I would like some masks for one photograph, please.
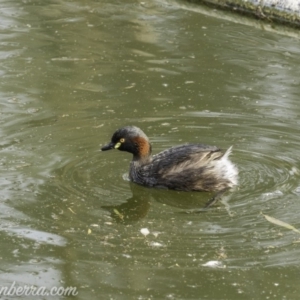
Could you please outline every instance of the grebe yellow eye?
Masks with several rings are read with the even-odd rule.
[[[121,144],[125,142],[125,139],[123,138],[121,138],[118,143],[115,144],[114,148],[117,149],[121,146]]]

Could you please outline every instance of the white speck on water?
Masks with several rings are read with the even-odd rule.
[[[292,167],[290,171],[289,172],[290,175],[298,175],[299,174],[299,170],[295,167]]]
[[[150,242],[149,245],[153,247],[165,247],[165,245],[161,244],[163,243],[155,242]]]
[[[148,234],[149,236],[150,230],[149,232],[148,228],[143,228],[139,231],[146,237]]]
[[[129,175],[130,174],[126,173],[122,175],[123,180],[128,181],[130,181]]]
[[[99,227],[99,224],[92,224],[89,226],[94,227]]]
[[[216,268],[222,268],[224,267],[222,263],[219,261],[208,261],[207,263],[203,264],[202,265],[202,266]]]
[[[152,232],[152,234],[156,239],[160,233],[161,235],[161,232],[154,231],[156,232]]]

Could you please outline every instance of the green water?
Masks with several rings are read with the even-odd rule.
[[[300,139],[299,116],[300,40],[251,26],[208,16],[195,6],[183,2],[161,1],[21,1],[0,1],[0,96],[0,141],[1,287],[13,284],[43,287],[76,287],[80,299],[299,299],[299,273],[300,235],[295,231],[268,221],[261,213],[300,229],[299,214],[300,184],[299,153]],[[131,156],[127,153],[117,151],[99,152],[101,145],[107,143],[116,129],[130,124],[141,127],[151,139],[154,153],[181,143],[192,142],[211,144],[225,149],[233,145],[232,160],[240,169],[239,187],[226,195],[217,206],[204,213],[186,214],[204,206],[211,194],[153,190],[131,184],[126,177]],[[62,299],[63,296],[42,296],[37,299]],[[3,299],[20,298],[14,295]]]

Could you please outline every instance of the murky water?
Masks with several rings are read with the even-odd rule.
[[[52,287],[76,287],[80,299],[299,299],[299,273],[300,233],[267,221],[263,214],[285,222],[299,229],[300,172],[299,167],[300,130],[299,125],[300,40],[294,38],[208,16],[189,4],[159,1],[11,1],[0,1],[0,75],[0,135],[1,271],[1,286],[9,286],[15,281],[19,286],[30,285]],[[129,183],[125,176],[131,158],[129,154],[116,151],[99,153],[100,146],[108,141],[115,129],[130,124],[141,127],[151,139],[154,152],[185,142],[200,142],[225,148],[234,145],[232,159],[240,169],[240,186],[225,196],[217,206],[204,213],[186,213],[201,208],[212,195],[205,193],[189,193],[148,189]],[[45,296],[40,299],[63,298]]]

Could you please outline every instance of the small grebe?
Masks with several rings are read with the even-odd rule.
[[[153,156],[151,154],[151,145],[148,138],[142,130],[134,126],[126,126],[116,131],[113,135],[110,143],[100,149],[103,151],[114,149],[128,152],[133,154],[133,159],[130,164],[129,177],[131,181],[144,186],[166,188],[175,190],[190,191],[224,191],[236,185],[238,181],[238,171],[236,167],[228,158],[231,152],[231,146],[224,154],[218,147],[201,144],[187,144],[173,147],[163,151]]]

